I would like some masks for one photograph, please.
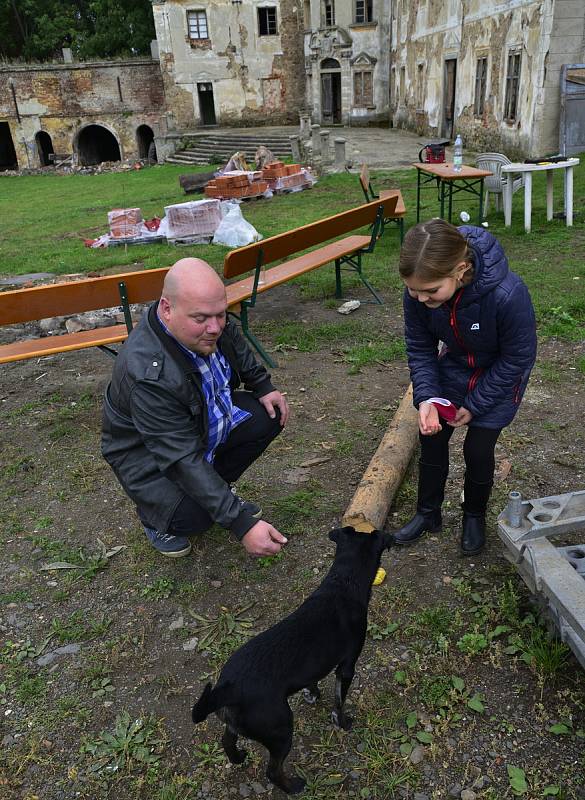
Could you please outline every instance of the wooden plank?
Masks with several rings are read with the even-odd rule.
[[[15,290],[0,293],[0,325],[14,324],[69,314],[76,314],[99,309],[120,306],[118,282],[125,281],[129,303],[143,303],[158,299],[168,267],[79,280]]]
[[[269,264],[299,252],[300,248],[304,250],[327,241],[335,237],[371,224],[375,221],[379,207],[383,205],[385,218],[393,215],[397,202],[397,197],[393,196],[365,204],[333,216],[322,219],[301,227],[232,251],[227,254],[224,263],[224,277],[228,279],[241,275],[256,268],[259,250],[262,250],[263,264]]]
[[[76,333],[51,336],[33,340],[26,340],[0,346],[0,363],[5,363],[46,356],[61,352],[81,349],[92,346],[111,345],[124,341],[127,337],[128,333],[125,325],[118,325],[105,328],[95,329]]]
[[[351,254],[369,245],[370,236],[354,235],[332,243],[316,250],[302,255],[297,258],[280,264],[265,271],[264,282],[257,287],[257,293],[264,292],[303,274],[340,258]],[[226,286],[228,307],[232,311],[234,306],[252,295],[254,280],[253,275]]]
[[[410,384],[380,444],[370,462],[343,517],[343,525],[351,525],[358,531],[370,533],[374,530],[383,528],[391,504],[396,492],[399,487],[418,441],[418,414],[413,405],[413,390]]]
[[[389,218],[397,218],[406,215],[406,209],[402,195],[399,189],[390,189],[388,190],[380,190],[380,199],[385,200],[386,198],[396,196],[397,198],[397,203],[394,212]]]
[[[491,176],[493,173],[487,170],[483,170],[465,165],[463,165],[460,171],[456,172],[453,168],[453,162],[447,162],[439,164],[431,164],[416,162],[412,164],[418,170],[440,178],[445,181],[467,179],[478,179]]]

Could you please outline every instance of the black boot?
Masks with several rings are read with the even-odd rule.
[[[442,526],[441,507],[444,497],[444,490],[448,472],[448,467],[428,464],[419,461],[418,497],[417,504],[417,512],[413,518],[393,535],[396,544],[409,544],[419,538],[426,532],[439,532]]]
[[[469,556],[478,554],[485,547],[486,537],[486,531],[485,518],[487,506],[491,491],[492,483],[479,483],[472,480],[466,475],[464,484],[463,521],[461,540],[461,549],[463,554]]]

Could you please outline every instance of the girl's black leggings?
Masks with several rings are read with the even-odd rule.
[[[485,428],[473,426],[469,426],[465,437],[463,450],[466,467],[466,476],[473,481],[479,483],[493,483],[493,478],[495,467],[495,445],[502,429]],[[445,423],[442,423],[442,430],[437,434],[430,436],[419,435],[421,447],[421,462],[431,465],[440,466],[447,472],[449,467],[449,441],[455,429]]]

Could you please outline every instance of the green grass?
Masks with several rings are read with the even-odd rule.
[[[177,181],[184,167],[166,165],[135,171],[94,175],[30,176],[3,179],[0,206],[3,222],[3,235],[0,239],[0,259],[3,274],[19,274],[44,271],[62,274],[108,270],[121,271],[136,264],[150,268],[167,266],[185,255],[198,255],[220,270],[227,247],[202,245],[179,249],[165,244],[97,249],[84,248],[83,238],[93,238],[107,230],[107,211],[118,206],[140,206],[145,217],[164,215],[164,206],[193,198],[183,194]],[[580,256],[585,240],[585,170],[578,168],[575,175],[575,225],[568,229],[562,220],[546,221],[544,175],[534,175],[532,233],[524,234],[522,203],[515,199],[511,228],[504,228],[503,215],[494,211],[488,218],[490,231],[500,239],[513,269],[525,279],[532,294],[541,334],[576,341],[585,336],[585,263]],[[311,191],[278,196],[266,201],[243,204],[244,217],[266,237],[350,208],[364,202],[357,176],[345,173],[322,177]],[[397,298],[401,285],[397,272],[399,246],[397,232],[391,225],[373,254],[364,259],[365,272],[376,288]],[[376,188],[401,187],[407,209],[406,230],[415,223],[416,182],[413,169],[377,172],[373,175]],[[358,321],[347,320],[334,330],[281,330],[283,347],[297,339],[295,346],[309,351],[328,337],[351,334]],[[329,305],[334,291],[333,269],[318,269],[297,280],[303,297],[322,299]],[[421,220],[437,215],[436,198],[431,191],[424,194]],[[454,205],[454,222],[461,210],[469,210],[475,223],[476,204],[468,202],[465,198]],[[68,433],[68,420],[60,420],[62,426],[54,433],[56,439]],[[344,289],[357,285],[357,278],[344,275]],[[557,200],[561,195],[561,183],[555,183]],[[372,360],[386,361],[383,355]]]

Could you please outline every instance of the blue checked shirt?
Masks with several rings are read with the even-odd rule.
[[[204,457],[208,462],[213,463],[216,449],[226,441],[231,431],[239,424],[251,417],[250,413],[233,404],[229,384],[231,369],[227,361],[219,350],[207,356],[202,356],[188,349],[172,335],[159,316],[159,322],[167,334],[173,338],[190,359],[200,373],[202,381],[202,388],[208,410],[208,445]]]

